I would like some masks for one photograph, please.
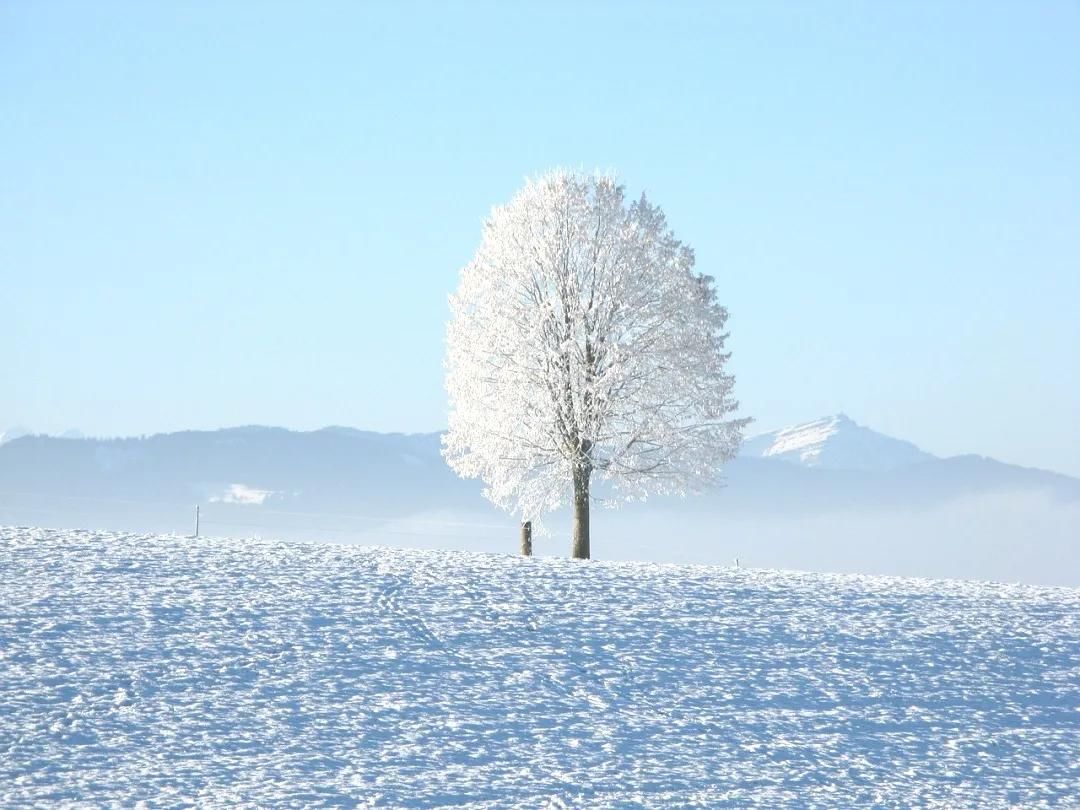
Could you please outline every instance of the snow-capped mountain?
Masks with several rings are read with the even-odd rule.
[[[841,413],[750,437],[744,443],[740,453],[743,457],[776,459],[814,468],[846,470],[890,470],[912,464],[935,459],[932,455],[923,451],[910,442],[890,437],[856,423],[845,414]]]

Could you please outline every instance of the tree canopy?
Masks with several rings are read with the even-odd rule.
[[[589,487],[594,475],[607,482],[616,499],[642,499],[651,494],[684,494],[716,483],[723,463],[736,454],[747,419],[734,419],[733,377],[725,372],[726,309],[718,303],[713,278],[694,271],[694,252],[673,235],[660,208],[642,197],[628,204],[624,188],[613,177],[556,171],[528,181],[508,204],[494,208],[484,226],[481,246],[461,272],[460,286],[450,299],[452,314],[447,336],[446,381],[451,407],[443,454],[460,475],[483,479],[489,500],[532,521],[572,499],[574,507],[574,556],[589,556]]]

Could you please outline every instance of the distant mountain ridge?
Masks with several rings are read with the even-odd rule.
[[[1028,580],[1047,583],[1080,581],[1076,542],[1080,534],[1080,479],[974,456],[938,458],[908,442],[886,436],[838,414],[748,438],[739,457],[726,464],[724,487],[684,499],[657,497],[614,513],[598,508],[594,515],[603,554],[622,558],[714,562],[740,555],[777,566],[842,571],[1007,578],[1026,567],[1036,572]],[[210,431],[189,431],[126,439],[58,438],[29,434],[0,445],[0,524],[169,532],[193,530],[195,506],[200,506],[203,531],[236,536],[256,534],[289,538],[385,543],[403,542],[481,550],[514,550],[517,518],[499,511],[482,497],[482,482],[458,478],[440,456],[441,434],[378,433],[339,426],[301,433],[276,427],[249,426]],[[565,533],[566,512],[545,518],[556,534]]]
[[[103,439],[63,439],[38,435],[22,437],[4,445],[0,457],[0,491],[28,491],[90,498],[115,496],[189,502],[217,499],[238,485],[272,494],[271,501],[301,500],[318,508],[340,508],[362,495],[390,508],[402,500],[413,504],[417,494],[430,492],[436,501],[443,495],[458,496],[465,485],[446,468],[439,453],[439,434],[384,434],[337,426],[304,433],[267,426],[246,426],[210,431],[188,431],[135,438]]]
[[[260,504],[302,502],[321,508],[346,508],[360,501],[376,501],[381,507],[454,506],[465,500],[475,507],[482,486],[456,477],[440,455],[441,433],[380,433],[335,425],[309,432],[251,425],[210,431],[187,431],[132,438],[103,439],[22,435],[0,446],[0,495],[26,492],[86,497],[154,498],[177,502],[224,501],[239,488],[267,494]],[[706,499],[721,499],[733,507],[765,497],[811,496],[818,502],[842,501],[846,492],[879,499],[882,493],[920,490],[919,481],[937,481],[931,489],[938,494],[1005,483],[1044,487],[1061,494],[1080,493],[1080,481],[1057,473],[1019,467],[979,456],[939,458],[906,441],[890,437],[860,425],[842,413],[749,437],[724,471],[728,485]],[[937,479],[951,479],[948,487]]]
[[[30,431],[21,427],[14,427],[4,431],[0,431],[0,445],[14,440],[30,434]]]

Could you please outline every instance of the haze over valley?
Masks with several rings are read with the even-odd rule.
[[[941,459],[838,414],[747,438],[738,459],[726,466],[726,486],[703,494],[595,511],[596,555],[603,559],[706,563],[757,567],[1080,585],[1074,538],[1080,537],[1080,480],[1052,472],[1025,468],[976,455]],[[0,523],[192,534],[198,504],[202,534],[515,553],[518,523],[483,499],[481,483],[457,478],[440,456],[440,434],[387,434],[337,427],[302,433],[266,426],[121,439],[63,438],[29,435],[0,444]],[[565,555],[569,519],[564,509],[544,521],[549,533],[536,537],[537,554]]]

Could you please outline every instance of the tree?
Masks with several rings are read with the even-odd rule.
[[[447,334],[446,384],[451,408],[442,452],[458,475],[483,479],[490,501],[531,521],[571,500],[573,506],[572,557],[590,557],[590,492],[594,475],[609,483],[613,502],[699,490],[718,481],[722,464],[736,454],[747,419],[726,418],[738,408],[732,397],[734,378],[724,372],[727,311],[717,303],[712,277],[694,272],[694,252],[674,237],[660,208],[642,198],[627,205],[623,188],[612,177],[555,171],[527,182],[507,205],[494,208],[484,226],[482,242],[473,260],[462,269],[459,289],[449,298],[452,315]]]

